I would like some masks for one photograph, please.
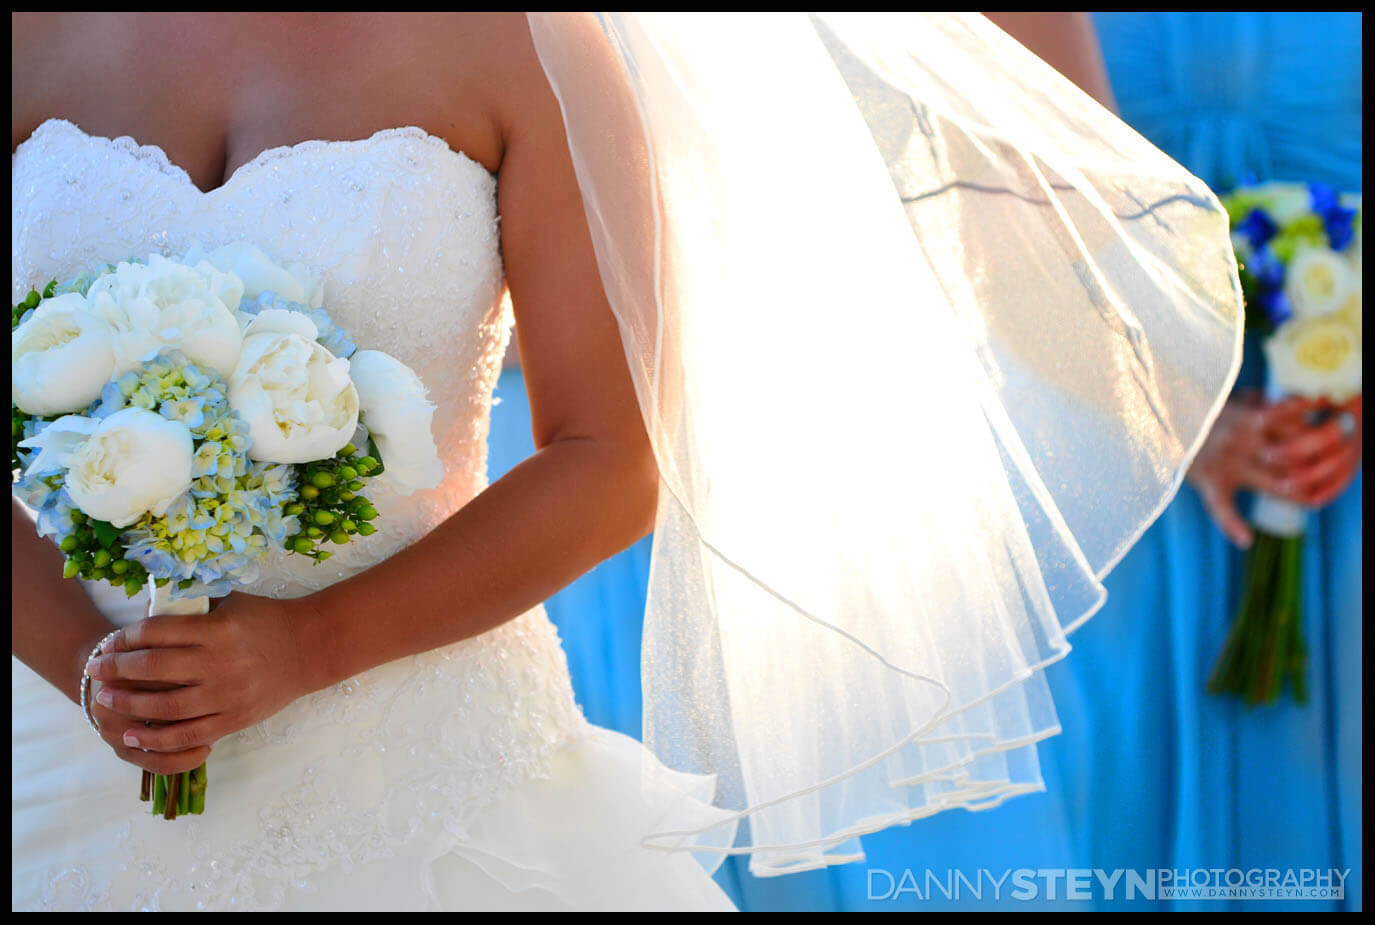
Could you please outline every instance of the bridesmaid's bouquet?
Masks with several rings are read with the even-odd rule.
[[[1293,395],[1343,402],[1361,393],[1362,346],[1361,198],[1317,184],[1273,183],[1242,188],[1223,201],[1230,215],[1245,300],[1248,306],[1247,325],[1261,333],[1267,365],[1267,397],[1274,400]],[[1252,512],[1255,540],[1248,554],[1239,613],[1208,683],[1209,692],[1243,695],[1251,705],[1275,702],[1288,681],[1297,702],[1307,701],[1307,656],[1302,630],[1302,553],[1307,511],[1293,503],[1260,494]]]
[[[196,247],[178,260],[159,255],[102,266],[60,285],[55,281],[12,308],[12,469],[14,494],[36,511],[38,533],[51,537],[66,557],[63,577],[109,582],[134,597],[146,586],[152,594],[150,613],[207,613],[210,599],[256,582],[265,556],[290,554],[324,562],[331,548],[375,533],[378,511],[365,495],[370,480],[382,475],[402,494],[436,486],[444,473],[430,429],[434,409],[419,378],[404,364],[380,351],[359,350],[323,307],[323,288],[306,266],[279,267],[257,248],[241,241],[207,253]],[[140,796],[167,819],[204,810],[206,768],[169,777],[145,772]]]

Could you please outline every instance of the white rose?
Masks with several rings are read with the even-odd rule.
[[[279,463],[302,463],[330,457],[349,442],[358,422],[359,396],[349,376],[349,361],[336,358],[322,346],[294,333],[269,332],[252,334],[244,340],[240,360],[229,381],[229,405],[247,422],[252,442],[248,455],[255,460]]]
[[[1274,381],[1287,393],[1313,398],[1328,398],[1339,403],[1361,392],[1361,339],[1347,324],[1332,318],[1320,317],[1306,319],[1295,319],[1281,326],[1276,333],[1265,342],[1264,349]]]
[[[186,262],[195,266],[204,260],[222,271],[236,275],[243,282],[245,299],[254,299],[263,292],[269,291],[285,299],[317,308],[323,304],[323,283],[303,264],[292,264],[284,267],[274,262],[260,249],[246,242],[235,242],[208,252],[194,246],[185,257]]]
[[[436,487],[445,473],[430,429],[435,407],[427,398],[425,386],[412,370],[391,356],[376,350],[363,350],[354,354],[351,360],[351,375],[359,395],[362,420],[376,442],[385,468],[383,476],[403,494]]]
[[[145,513],[163,515],[171,504],[191,486],[193,443],[188,427],[141,408],[126,408],[103,419],[77,448],[69,453],[65,487],[73,502],[87,515],[121,528],[131,525]]]
[[[110,327],[89,309],[88,301],[76,292],[41,302],[32,316],[12,332],[12,403],[28,414],[44,416],[81,410],[98,398],[103,387],[113,376],[115,358]]]
[[[1260,196],[1261,206],[1270,216],[1273,221],[1281,228],[1312,210],[1312,198],[1308,187],[1304,184],[1273,182],[1244,192]]]
[[[1285,293],[1289,300],[1295,318],[1302,319],[1319,317],[1339,311],[1358,284],[1347,262],[1337,254],[1325,248],[1314,247],[1298,250],[1285,270]]]
[[[193,267],[156,255],[150,256],[148,264],[120,263],[115,271],[96,280],[86,295],[93,311],[107,322],[114,333],[115,376],[137,369],[149,354],[167,346],[177,348],[191,360],[227,377],[236,366],[242,339],[236,315],[243,288],[236,278],[204,263]]]

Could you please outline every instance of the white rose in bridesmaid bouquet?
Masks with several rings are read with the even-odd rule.
[[[1258,194],[1261,204],[1272,220],[1281,228],[1312,211],[1312,195],[1306,184],[1272,182],[1245,192]]]
[[[409,367],[384,352],[363,349],[351,357],[351,375],[359,393],[362,420],[376,442],[384,468],[383,477],[404,495],[435,487],[442,481],[444,473],[430,427],[436,406],[428,400],[425,385]]]
[[[1307,319],[1329,315],[1340,310],[1360,284],[1347,263],[1340,255],[1328,249],[1314,247],[1298,250],[1285,270],[1285,293],[1289,300],[1295,319]]]
[[[238,365],[229,379],[229,404],[247,424],[252,442],[247,455],[254,460],[278,463],[302,463],[330,457],[348,443],[356,428],[359,415],[359,396],[350,377],[350,361],[334,357],[328,350],[296,331],[260,330],[245,337]],[[263,325],[270,328],[274,320],[290,325],[290,319],[268,318]],[[289,315],[295,313],[263,313]]]
[[[236,366],[242,339],[236,313],[244,289],[237,278],[206,263],[193,267],[153,254],[146,265],[121,262],[113,273],[100,276],[86,293],[92,311],[106,321],[113,332],[116,376],[138,368],[149,356],[165,346],[178,349],[192,361],[227,377]]]
[[[1341,403],[1361,392],[1361,342],[1359,336],[1345,323],[1330,316],[1306,319],[1295,319],[1281,326],[1264,344],[1264,351],[1276,384],[1288,393],[1313,398],[1327,398]]]
[[[191,486],[193,442],[189,429],[183,424],[139,408],[125,408],[100,421],[90,434],[67,458],[66,489],[74,504],[87,515],[122,528],[132,524],[148,511],[158,517]]]
[[[12,402],[21,410],[31,415],[46,416],[81,410],[98,398],[103,387],[112,378],[115,360],[111,329],[105,321],[90,311],[87,300],[77,293],[70,293],[41,302],[31,317],[12,331]]]
[[[243,282],[243,297],[252,301],[263,292],[269,291],[287,300],[317,308],[323,306],[323,283],[303,264],[279,265],[260,249],[246,242],[235,242],[208,252],[197,246],[192,248],[184,258],[187,263],[196,265],[204,261],[224,272],[232,273]]]

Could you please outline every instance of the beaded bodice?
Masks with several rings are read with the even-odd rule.
[[[15,151],[12,161],[12,291],[17,302],[28,290],[102,264],[150,254],[181,255],[194,243],[209,248],[239,240],[252,242],[281,264],[305,263],[324,279],[325,306],[359,346],[390,352],[417,371],[437,407],[432,428],[447,473],[439,488],[402,498],[376,483],[368,491],[380,513],[377,534],[340,548],[323,567],[299,556],[276,556],[251,592],[276,597],[302,596],[376,564],[428,533],[486,487],[486,443],[492,394],[511,326],[504,302],[494,178],[484,167],[417,128],[393,129],[359,141],[313,141],[265,152],[206,194],[158,148],[87,135],[69,121],[49,120]],[[554,749],[586,727],[573,701],[560,641],[540,607],[480,636],[389,664],[297,701],[275,717],[218,743],[210,768],[221,813],[192,817],[155,831],[133,818],[119,840],[129,864],[155,864],[151,838],[184,840],[192,874],[175,882],[196,890],[194,904],[270,907],[280,900],[290,871],[312,871],[366,852],[385,857],[392,847],[417,837],[461,839],[462,820],[510,781],[545,773]],[[139,879],[148,892],[120,899],[84,889],[81,870],[54,873],[54,905],[158,905],[165,881],[150,868]],[[97,599],[113,620],[125,622],[141,615],[116,612]],[[384,789],[366,783],[377,773],[388,781]],[[129,770],[106,751],[111,768]]]

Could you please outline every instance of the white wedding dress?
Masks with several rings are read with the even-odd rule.
[[[14,909],[725,909],[731,904],[693,856],[640,847],[650,831],[697,830],[729,816],[710,806],[712,781],[668,772],[642,779],[644,749],[632,739],[588,725],[574,702],[560,640],[539,607],[479,637],[389,664],[297,701],[270,720],[220,741],[210,760],[206,814],[165,822],[137,800],[139,772],[113,755],[70,701],[17,660],[12,660],[12,904]],[[252,593],[278,597],[302,596],[372,566],[425,535],[483,489],[491,396],[511,326],[504,304],[494,178],[482,166],[417,128],[399,128],[359,141],[315,141],[265,152],[207,194],[157,148],[87,135],[71,122],[50,120],[17,149],[12,160],[12,295],[17,302],[30,288],[120,259],[248,240],[282,263],[302,262],[324,276],[327,308],[359,345],[389,351],[417,371],[437,406],[433,429],[447,473],[439,488],[404,498],[377,490],[378,534],[340,549],[326,566],[286,556],[267,567]],[[147,603],[94,591],[97,604],[114,622],[141,619]],[[377,601],[377,619],[405,601]]]

